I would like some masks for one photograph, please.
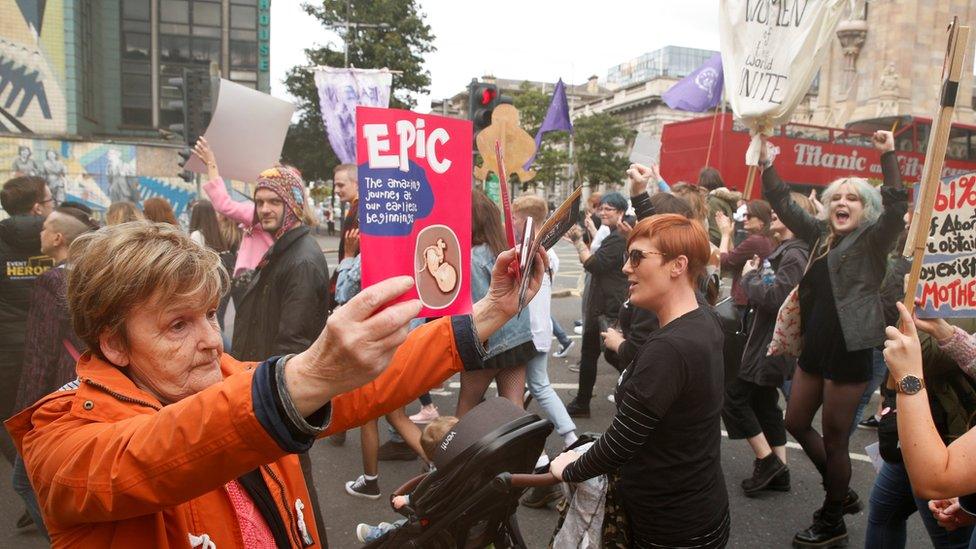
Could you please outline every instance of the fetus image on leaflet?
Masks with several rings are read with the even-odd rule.
[[[453,302],[458,292],[460,277],[460,263],[459,244],[456,236],[449,227],[442,225],[434,225],[426,228],[418,234],[416,245],[416,282],[419,296],[423,304],[431,308],[443,308]]]
[[[444,240],[439,238],[435,244],[424,249],[425,264],[421,271],[426,270],[435,280],[440,291],[446,294],[450,293],[454,288],[457,282],[457,271],[449,264],[445,263],[445,255],[444,250],[448,247]]]

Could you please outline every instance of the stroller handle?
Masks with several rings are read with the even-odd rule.
[[[550,472],[539,474],[511,474],[511,486],[521,488],[540,487],[557,485],[562,482]]]

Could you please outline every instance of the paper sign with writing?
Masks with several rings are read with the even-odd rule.
[[[358,107],[356,111],[360,239],[363,288],[398,275],[413,276],[416,286],[401,299],[419,298],[424,306],[419,316],[428,317],[470,313],[472,308],[470,284],[472,142],[472,125],[470,121],[420,114],[404,110]]]
[[[735,114],[747,125],[754,137],[758,131],[770,135],[774,126],[787,123],[794,109],[804,96],[821,65],[848,0],[720,0],[720,39],[724,76],[725,96]],[[757,165],[759,156],[759,139],[756,135],[747,152],[746,164]]]
[[[976,317],[976,172],[953,178],[943,178],[933,209],[923,264],[916,295],[922,302],[918,310],[919,317]]]

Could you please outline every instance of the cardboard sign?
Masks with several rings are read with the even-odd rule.
[[[292,115],[295,109],[294,104],[221,78],[216,108],[204,136],[214,153],[222,178],[254,183],[261,171],[273,167],[279,160]],[[186,164],[187,169],[193,172],[207,174],[207,168],[195,155]]]
[[[360,239],[363,288],[400,274],[411,276],[416,280],[414,290],[404,295],[403,300],[419,298],[423,305],[420,316],[427,317],[470,313],[472,309],[470,282],[471,223],[472,125],[470,121],[452,118],[419,114],[404,110],[358,107],[356,111]]]
[[[629,162],[648,166],[660,164],[660,156],[661,142],[659,137],[652,137],[645,133],[637,133],[629,158]]]
[[[746,164],[757,165],[759,157],[759,141],[757,133],[771,134],[774,126],[787,123],[794,109],[806,94],[813,79],[821,66],[829,45],[835,38],[835,30],[848,1],[844,0],[721,0],[719,24],[725,95],[733,111],[749,128],[754,137],[746,156]]]
[[[976,172],[954,178],[943,179],[934,204],[916,296],[922,301],[917,311],[920,318],[976,317]]]

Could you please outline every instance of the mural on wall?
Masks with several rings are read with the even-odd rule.
[[[19,175],[37,175],[45,178],[56,201],[72,200],[84,203],[98,212],[104,212],[113,201],[127,200],[141,206],[143,200],[157,195],[171,201],[177,216],[185,215],[188,203],[196,197],[196,185],[187,183],[178,177],[178,149],[117,143],[81,142],[51,139],[0,138],[0,181]]]
[[[66,131],[66,120],[64,34],[64,0],[0,0],[0,131],[15,133],[62,133]]]

